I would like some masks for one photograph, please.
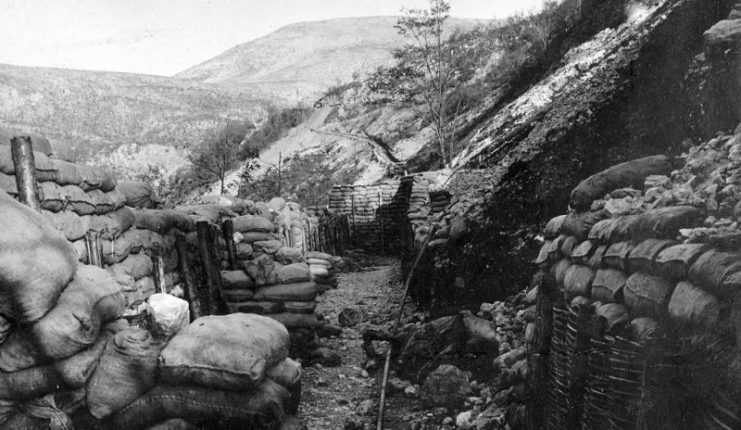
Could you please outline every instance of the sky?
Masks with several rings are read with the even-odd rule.
[[[0,16],[3,32],[0,48],[0,63],[18,65],[129,72],[169,76],[209,59],[234,46],[262,36],[290,23],[343,17],[397,15],[401,8],[422,8],[428,5],[428,0],[0,0]],[[507,17],[514,13],[534,11],[544,0],[451,0],[451,16],[486,19]]]

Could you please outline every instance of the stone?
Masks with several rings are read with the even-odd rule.
[[[468,424],[471,419],[472,415],[472,411],[466,411],[462,412],[457,415],[455,420],[456,426],[461,427]]]
[[[389,393],[401,393],[405,391],[406,387],[410,385],[408,382],[404,381],[399,378],[394,377],[388,380],[388,387]]]
[[[413,398],[418,398],[419,396],[419,387],[415,385],[408,385],[408,386],[404,388],[404,394],[406,397]]]
[[[359,414],[365,416],[369,415],[373,412],[375,408],[374,401],[370,399],[366,400],[365,400],[359,405],[358,412]]]
[[[342,359],[338,354],[326,347],[319,347],[309,353],[310,360],[315,363],[320,364],[327,367],[335,367],[341,365]]]
[[[337,325],[329,324],[321,324],[317,329],[318,334],[323,337],[332,337],[341,336],[343,329]]]
[[[364,429],[364,425],[362,420],[358,417],[350,417],[345,420],[345,421],[343,426],[344,430],[362,430]]]
[[[519,347],[521,348],[514,349],[501,355],[494,359],[494,367],[501,369],[508,368],[512,367],[515,363],[526,357],[527,351],[525,347]]]
[[[367,315],[359,309],[349,307],[344,309],[339,313],[338,317],[338,321],[341,327],[350,327],[354,326],[363,322],[367,319]]]
[[[427,407],[438,406],[454,409],[460,406],[471,393],[471,387],[467,373],[452,365],[445,364],[440,366],[428,375],[423,384],[420,391],[420,395],[423,402]]]

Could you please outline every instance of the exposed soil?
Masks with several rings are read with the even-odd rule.
[[[302,402],[299,415],[309,430],[336,429],[375,429],[382,374],[383,360],[377,359],[377,366],[364,370],[367,358],[363,350],[362,332],[368,328],[391,328],[398,311],[403,291],[398,259],[386,258],[375,261],[377,265],[362,272],[339,274],[339,288],[324,293],[318,300],[317,312],[332,324],[338,324],[338,315],[345,308],[356,308],[367,315],[365,321],[352,327],[344,327],[341,335],[322,340],[331,349],[342,356],[342,364],[337,367],[310,366],[304,369]],[[406,397],[401,393],[388,394],[385,429],[409,429],[410,421],[420,410],[415,400]],[[405,315],[410,315],[415,311],[409,302],[405,307]],[[378,352],[384,353],[385,343],[378,346]]]

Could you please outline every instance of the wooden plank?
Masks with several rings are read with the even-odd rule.
[[[238,266],[236,256],[236,248],[234,242],[234,228],[232,219],[225,219],[222,225],[223,236],[226,243],[227,252],[229,261],[230,270],[237,270]]]
[[[190,260],[187,247],[187,241],[185,235],[177,232],[175,245],[179,258],[179,267],[184,290],[185,299],[189,302],[191,321],[205,315],[204,310],[204,299],[206,291],[200,292],[198,286],[191,270]]]

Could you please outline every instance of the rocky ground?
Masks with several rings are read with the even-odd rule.
[[[481,354],[482,339],[472,342],[471,331],[461,334],[453,330],[467,330],[438,323],[427,323],[425,314],[415,311],[413,305],[407,304],[402,321],[403,332],[426,330],[422,341],[417,340],[416,349],[422,345],[429,350],[442,346],[435,338],[467,338],[466,351],[433,353],[424,360],[441,357],[439,363],[454,363],[466,371],[446,365],[436,368],[438,361],[429,369],[435,369],[419,384],[414,384],[410,375],[397,376],[392,367],[387,394],[387,410],[384,429],[394,430],[471,429],[515,429],[520,427],[524,410],[522,403],[527,365],[525,358],[524,334],[528,312],[517,312],[525,309],[523,295],[518,295],[506,303],[483,304],[478,319],[468,313],[464,321],[479,321],[479,333],[491,328],[488,345],[496,348],[494,352]],[[303,393],[299,415],[308,429],[375,429],[383,364],[383,358],[369,359],[363,349],[363,334],[367,329],[390,330],[398,312],[402,289],[398,260],[391,258],[372,259],[372,266],[358,272],[339,274],[339,288],[326,292],[318,301],[317,311],[341,333],[325,333],[322,341],[343,360],[339,366],[304,362]],[[384,354],[387,342],[374,342],[377,352]],[[429,332],[431,326],[440,333]],[[468,364],[478,363],[476,369]]]

